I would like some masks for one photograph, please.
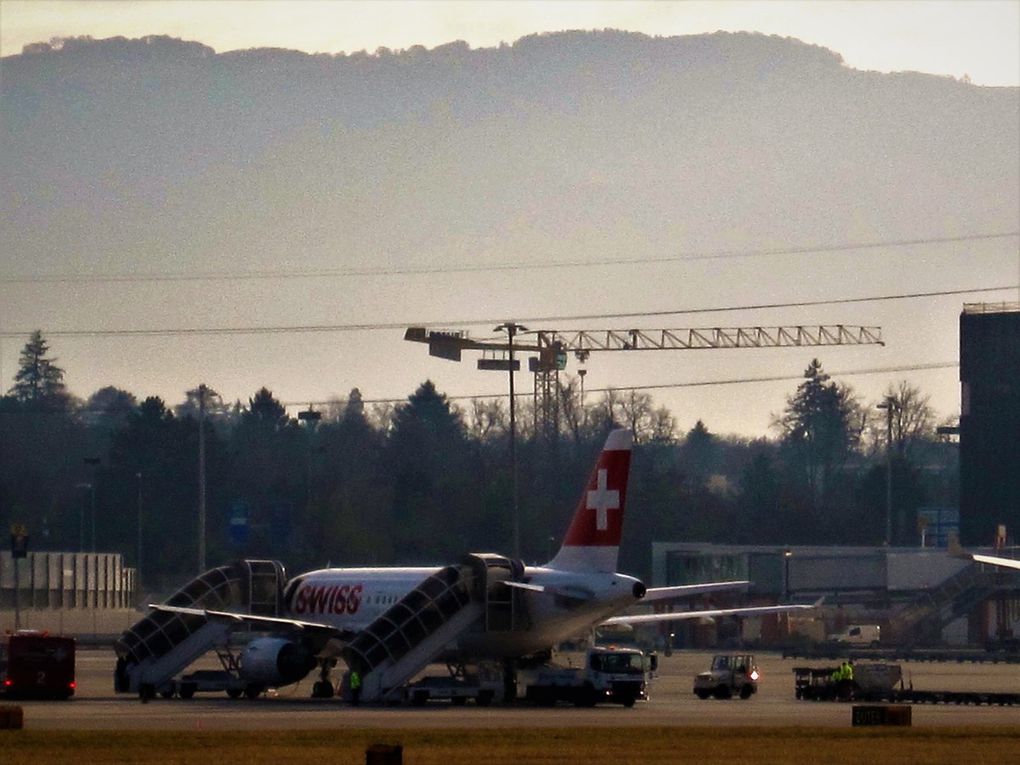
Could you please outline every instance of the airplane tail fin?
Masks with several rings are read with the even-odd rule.
[[[578,503],[576,510],[559,552],[546,566],[561,570],[611,572],[616,570],[629,474],[633,434],[627,429],[617,429],[610,432]]]

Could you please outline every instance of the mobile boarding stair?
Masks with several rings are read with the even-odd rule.
[[[365,702],[398,701],[404,685],[429,664],[456,645],[463,636],[493,631],[503,632],[524,626],[525,620],[516,590],[503,583],[508,579],[519,579],[524,567],[518,562],[492,554],[472,554],[460,564],[439,569],[357,635],[343,650],[343,656],[349,667],[362,677],[361,697]]]
[[[924,643],[936,644],[940,641],[942,630],[954,620],[965,615],[974,607],[1001,588],[1003,580],[1000,573],[976,563],[969,563],[936,587],[924,593],[917,599],[895,613],[889,621],[893,639],[901,644]]]
[[[115,671],[115,690],[150,697],[172,687],[173,678],[210,650],[216,650],[226,671],[236,671],[236,664],[226,645],[233,626],[195,614],[154,611],[123,633],[114,646],[118,658]],[[210,570],[194,579],[165,602],[167,606],[277,616],[282,613],[285,570],[281,562],[269,560],[242,560]]]

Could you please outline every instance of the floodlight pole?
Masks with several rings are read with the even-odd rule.
[[[520,331],[527,331],[524,326],[509,321],[496,327],[494,331],[505,331],[508,337],[509,373],[509,385],[510,443],[510,457],[511,461],[513,502],[512,515],[513,555],[515,559],[520,559],[520,523],[519,500],[519,486],[516,451],[515,391],[514,386],[514,337]]]
[[[892,542],[892,437],[893,414],[897,408],[898,402],[894,396],[886,396],[885,400],[876,407],[886,410],[887,418],[886,475],[886,523],[884,544],[888,547]]]

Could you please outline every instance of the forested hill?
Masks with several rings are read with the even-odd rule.
[[[1001,229],[1013,220],[1020,162],[1017,89],[978,87],[948,78],[917,74],[886,75],[849,69],[828,49],[753,33],[661,38],[605,30],[529,36],[498,48],[472,50],[465,44],[332,56],[266,48],[219,54],[204,45],[161,37],[38,44],[2,61],[4,205],[1,234],[6,248],[42,270],[66,268],[72,245],[109,269],[172,253],[178,266],[200,263],[213,250],[228,264],[261,257],[337,258],[361,252],[444,252],[461,259],[464,239],[480,231],[509,247],[565,240],[630,239],[637,230],[654,248],[681,232],[691,247],[726,245],[728,235],[742,242],[837,241],[915,232],[917,220],[935,221],[943,235]],[[627,221],[621,231],[592,233],[604,220]]]

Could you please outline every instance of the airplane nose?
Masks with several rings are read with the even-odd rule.
[[[633,594],[634,598],[640,600],[645,596],[647,589],[643,583],[639,582],[635,582],[632,589]]]

